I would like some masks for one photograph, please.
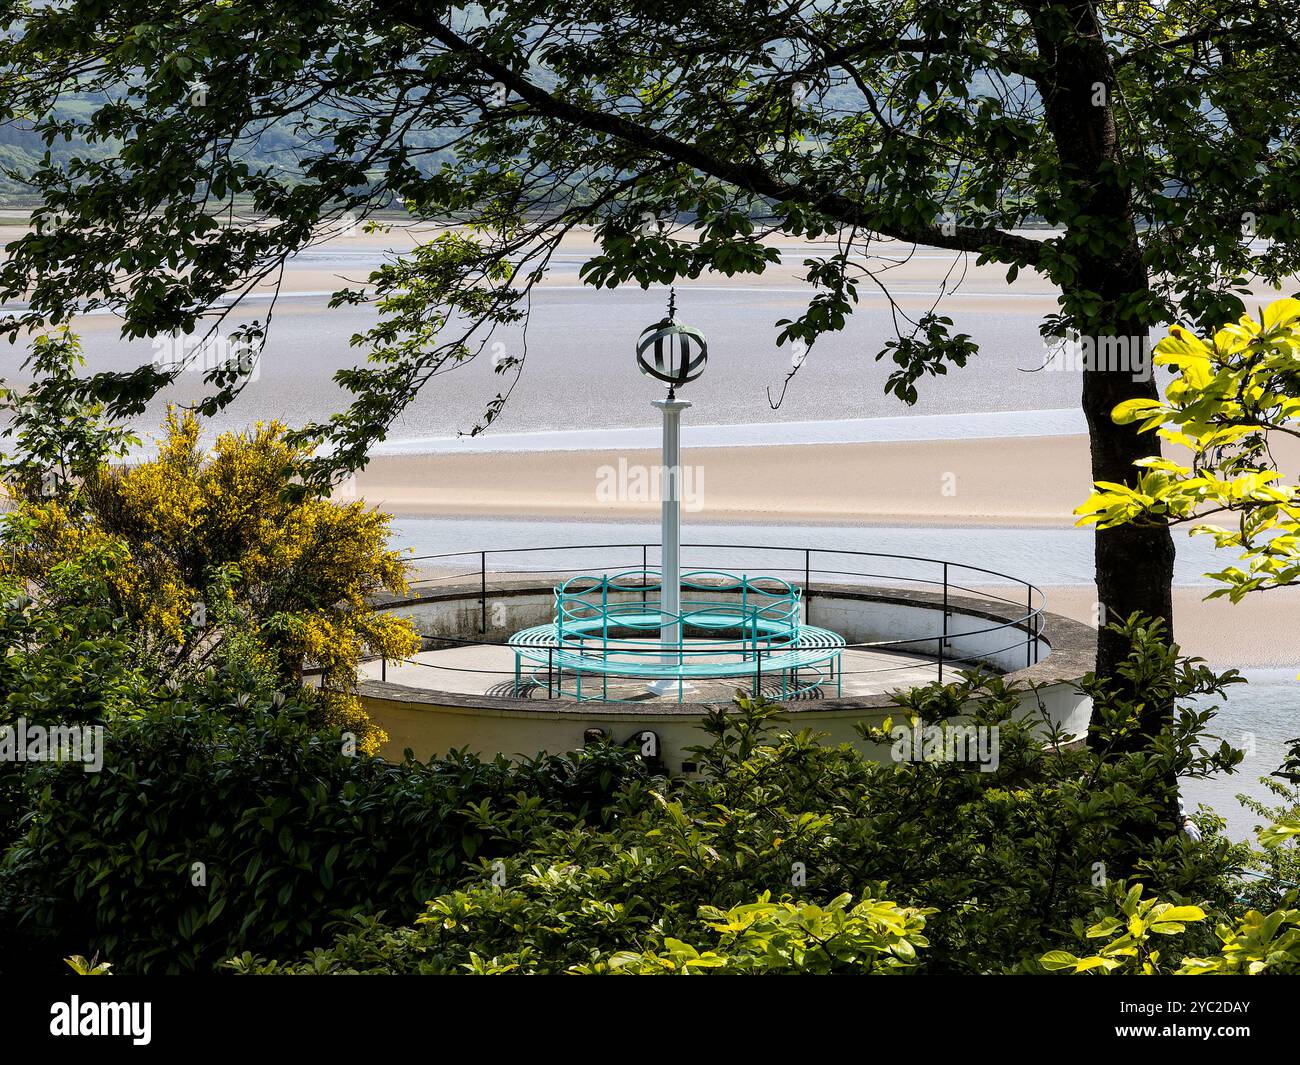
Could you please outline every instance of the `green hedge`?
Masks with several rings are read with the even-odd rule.
[[[1217,955],[1216,921],[1250,921],[1236,897],[1247,850],[1216,835],[1214,819],[1201,817],[1202,841],[1182,832],[1166,781],[1224,769],[1237,755],[1202,744],[1211,711],[1179,709],[1157,745],[1147,751],[1115,751],[1135,716],[1136,704],[1088,683],[1105,710],[1096,746],[1060,745],[1040,735],[1036,710],[1023,708],[1021,692],[995,677],[972,677],[899,695],[896,721],[954,722],[997,730],[1000,758],[983,769],[964,759],[874,762],[848,746],[825,746],[809,733],[781,733],[780,708],[744,700],[705,721],[714,742],[692,753],[704,771],[698,780],[660,787],[650,803],[634,788],[601,824],[540,829],[524,851],[484,850],[456,889],[430,901],[414,922],[359,920],[334,940],[296,958],[245,952],[231,961],[238,972],[422,974],[478,973],[881,972],[962,973],[1043,972],[1043,955],[1090,946],[1083,930],[1119,912],[1137,884],[1172,907],[1204,906],[1216,920],[1192,922],[1165,950],[1162,965],[1175,968],[1186,958]],[[1221,678],[1176,656],[1146,633],[1127,664],[1134,675],[1149,678],[1138,701],[1154,690],[1177,702],[1217,690]],[[1278,898],[1280,936],[1290,936],[1294,899]]]
[[[49,969],[70,952],[112,959],[116,973],[211,971],[222,959],[246,949],[287,955],[324,940],[352,916],[387,912],[404,920],[459,879],[466,864],[488,848],[495,855],[516,852],[539,826],[602,822],[610,796],[649,776],[637,755],[605,747],[513,766],[504,759],[486,761],[464,755],[400,766],[345,753],[339,735],[309,731],[291,708],[241,709],[239,718],[182,706],[108,728],[104,771],[90,774],[76,764],[31,766],[27,777],[33,796],[23,835],[0,863],[0,964],[9,972]]]

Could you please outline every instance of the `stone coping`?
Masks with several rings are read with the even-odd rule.
[[[671,702],[641,703],[532,699],[462,694],[367,679],[358,685],[358,695],[402,703],[419,703],[451,709],[476,709],[508,715],[521,714],[612,716],[630,719],[679,716],[697,718],[721,704],[709,702]],[[1076,682],[1095,667],[1096,631],[1080,622],[1043,610],[1039,635],[1051,651],[1035,665],[1000,675],[1009,682],[1038,686]],[[820,597],[913,606],[941,610],[945,602],[942,593],[925,590],[823,582],[804,589],[805,601]],[[888,692],[849,698],[789,701],[783,711],[790,716],[838,711],[887,709],[895,705]],[[954,595],[950,590],[947,603],[949,613],[1007,623],[1023,616],[1023,610],[1005,602],[969,594]],[[388,596],[375,602],[379,608],[416,605],[429,602],[480,600],[480,582],[439,585],[435,592],[422,589],[408,597]],[[523,596],[552,592],[558,575],[539,573],[523,580],[512,577],[488,580],[489,598]]]

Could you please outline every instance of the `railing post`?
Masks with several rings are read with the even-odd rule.
[[[944,650],[947,638],[949,593],[948,586],[948,564],[945,560],[943,564],[943,603],[941,629],[938,660],[938,680],[942,684],[943,678]]]
[[[805,607],[805,620],[807,617],[807,613],[810,601],[809,597],[810,575],[810,563],[811,549],[805,548],[805,569],[804,592],[803,596]]]
[[[479,552],[481,565],[480,574],[481,608],[481,618],[480,633],[485,635],[486,631],[487,612],[486,607],[486,551]]]
[[[553,658],[554,648],[548,648],[548,661],[547,674],[548,694],[547,696],[548,700],[553,698],[552,690],[553,688]]]
[[[1033,613],[1032,598],[1033,591],[1032,586],[1027,584],[1026,599],[1027,610],[1026,621],[1027,647],[1027,668],[1034,664],[1033,660],[1036,643],[1033,632],[1032,617]]]
[[[386,682],[386,668],[387,660],[385,656],[381,658],[381,680]]]
[[[642,600],[643,606],[648,604],[648,547],[644,543],[641,547],[642,555]]]

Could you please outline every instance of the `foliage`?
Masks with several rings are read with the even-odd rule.
[[[300,687],[305,664],[319,669],[318,707],[321,720],[351,729],[366,752],[375,752],[386,737],[370,723],[352,692],[363,655],[405,657],[419,646],[409,621],[371,607],[376,593],[406,589],[400,558],[386,547],[388,518],[356,502],[344,504],[311,497],[289,498],[286,494],[309,450],[286,442],[284,427],[275,422],[246,433],[220,435],[209,455],[200,449],[200,423],[193,415],[170,412],[156,458],[127,466],[78,462],[75,481],[60,477],[57,492],[33,495],[23,488],[47,458],[43,451],[21,452],[15,466],[28,479],[16,482],[20,506],[4,518],[0,539],[7,552],[0,569],[49,594],[49,575],[67,560],[90,552],[111,553],[116,563],[104,576],[107,607],[125,618],[141,658],[161,677],[182,681],[210,668],[221,671],[229,687],[266,693]],[[14,400],[23,416],[34,419],[44,407],[29,395]]]
[[[667,939],[661,953],[620,953],[608,959],[609,972],[638,975],[687,974],[704,969],[724,974],[899,974],[915,969],[918,949],[927,946],[923,934],[927,911],[866,898],[854,905],[850,895],[840,895],[824,907],[813,903],[784,901],[773,903],[765,892],[756,903],[735,907],[725,912],[705,906],[699,916],[718,937],[717,947],[702,953],[679,941]]]
[[[924,948],[925,911],[867,898],[855,904],[847,893],[825,905],[785,899],[773,903],[766,892],[756,902],[723,910],[702,906],[692,938],[713,940],[712,947],[701,950],[652,926],[637,930],[648,946],[640,951],[621,950],[602,955],[592,949],[593,942],[617,943],[622,907],[599,903],[599,875],[560,866],[526,872],[516,892],[477,888],[434,899],[412,929],[383,930],[373,921],[361,921],[357,930],[339,937],[337,952],[317,951],[295,966],[265,961],[246,953],[230,960],[232,970],[245,974],[396,972],[491,975],[560,973],[630,975],[753,974],[899,974],[915,970],[918,948]],[[338,953],[347,957],[347,968],[339,968]],[[484,955],[500,945],[504,952]]]
[[[111,975],[111,963],[99,962],[94,959],[88,960],[79,954],[65,959],[65,963],[78,975],[90,976],[105,975]]]
[[[1216,928],[1216,934],[1223,943],[1218,955],[1208,957],[1186,957],[1177,972],[1182,975],[1300,975],[1300,909],[1292,908],[1272,912],[1266,916],[1252,909],[1235,925],[1221,924]]]
[[[102,723],[118,717],[139,715],[148,704],[152,681],[132,663],[130,633],[108,605],[110,581],[121,558],[108,550],[77,553],[52,566],[37,598],[28,595],[24,583],[0,573],[0,690],[3,694],[0,722],[23,717],[36,722]]]
[[[1234,923],[1219,922],[1214,931],[1219,941],[1219,953],[1203,957],[1185,955],[1176,970],[1161,964],[1162,951],[1152,936],[1177,936],[1186,931],[1187,925],[1207,920],[1207,914],[1198,906],[1172,906],[1154,899],[1143,899],[1141,884],[1131,888],[1115,911],[1084,930],[1081,922],[1076,922],[1075,934],[1089,940],[1108,939],[1095,953],[1081,958],[1064,950],[1050,951],[1039,959],[1046,971],[1073,975],[1091,973],[1106,975],[1160,975],[1172,972],[1177,975],[1300,975],[1300,908],[1279,909],[1265,916],[1252,908]]]
[[[1109,747],[1133,721],[1106,719],[1101,751],[1041,738],[1039,714],[1020,710],[1019,693],[997,678],[969,676],[956,684],[897,695],[900,712],[921,722],[951,723],[964,702],[983,700],[968,722],[997,730],[1000,759],[990,772],[955,761],[873,762],[849,746],[825,747],[807,733],[772,735],[780,708],[739,699],[734,710],[709,719],[712,743],[696,752],[702,776],[669,790],[639,791],[602,825],[550,826],[513,854],[482,852],[480,863],[408,928],[367,920],[296,962],[268,961],[253,952],[236,963],[244,972],[453,972],[758,971],[862,971],[869,958],[935,973],[999,972],[1036,967],[1036,956],[1058,945],[1075,919],[1085,917],[1134,876],[1153,886],[1175,906],[1202,899],[1226,912],[1233,904],[1232,878],[1244,860],[1241,850],[1212,835],[1201,843],[1179,833],[1178,820],[1152,789],[1173,771],[1194,775],[1233,765],[1233,753],[1205,748],[1202,737],[1211,712],[1182,710],[1147,751]],[[1159,631],[1131,627],[1133,672],[1181,698],[1220,689],[1224,680],[1191,663],[1170,664]],[[840,939],[820,954],[815,940],[829,929]],[[1209,950],[1209,939],[1192,941],[1187,949]]]
[[[315,472],[357,465],[426,382],[483,349],[485,329],[517,320],[564,233],[591,226],[600,249],[582,275],[593,286],[664,284],[705,273],[762,273],[779,259],[764,238],[773,232],[828,243],[804,262],[808,307],[776,325],[776,342],[809,344],[846,324],[864,284],[888,296],[897,336],[879,352],[900,362],[885,387],[911,401],[918,377],[965,363],[973,347],[932,309],[917,317],[890,295],[891,268],[918,243],[1038,272],[1063,295],[1043,334],[1129,335],[1165,319],[1211,320],[1241,308],[1240,279],[1281,280],[1300,266],[1300,226],[1290,208],[1296,176],[1297,61],[1286,4],[1021,4],[1005,0],[896,0],[868,5],[607,3],[594,11],[538,0],[465,9],[404,4],[393,7],[126,0],[113,5],[78,3],[10,6],[0,40],[0,118],[49,145],[52,155],[27,177],[40,203],[33,232],[16,241],[0,277],[0,300],[29,299],[12,331],[66,321],[76,306],[115,306],[129,338],[209,327],[204,311],[274,275],[294,251],[394,207],[431,225],[469,223],[457,237],[429,234],[413,256],[379,270],[370,293],[344,289],[337,302],[376,301],[386,320],[358,340],[375,362],[339,375],[357,399],[346,415],[312,428],[334,444]],[[97,375],[90,388],[119,415],[135,414],[175,373],[149,365]],[[1098,394],[1146,395],[1150,385],[1091,372]],[[242,372],[211,374],[213,406],[229,402],[243,381]],[[1060,227],[1041,241],[1018,232],[1028,224]],[[249,47],[265,40],[293,41],[293,48]]]
[[[1080,524],[1177,523],[1196,521],[1191,532],[1213,536],[1216,546],[1241,556],[1246,566],[1231,565],[1208,575],[1222,584],[1208,598],[1227,596],[1236,603],[1252,592],[1300,584],[1300,487],[1283,482],[1270,441],[1300,434],[1300,300],[1287,298],[1263,308],[1258,319],[1245,315],[1203,339],[1178,326],[1155,347],[1155,363],[1172,367],[1177,374],[1166,388],[1164,400],[1132,400],[1115,407],[1114,418],[1119,423],[1136,423],[1190,452],[1189,460],[1149,459],[1138,463],[1143,471],[1133,486],[1100,481],[1096,493],[1079,508]],[[1201,521],[1212,514],[1235,515],[1235,525],[1226,528]]]
[[[141,715],[157,703],[155,680],[133,660],[131,633],[108,605],[108,587],[120,558],[116,551],[106,548],[72,555],[52,567],[36,598],[30,596],[24,583],[0,573],[0,729],[17,729],[19,724],[41,726],[97,726],[113,720]],[[24,762],[0,760],[0,846],[8,845],[17,831],[19,820],[28,807]]]
[[[548,825],[601,824],[616,791],[628,802],[647,775],[638,755],[605,746],[511,766],[503,757],[487,762],[455,752],[444,760],[396,765],[347,751],[339,732],[316,733],[304,727],[305,710],[290,706],[203,706],[179,699],[142,720],[118,722],[108,727],[103,771],[92,774],[68,763],[33,766],[35,798],[24,836],[9,848],[0,866],[0,964],[8,971],[28,971],[75,951],[98,954],[123,974],[210,971],[221,959],[248,948],[290,954],[319,941],[354,915],[409,912],[459,881],[465,864],[485,852],[510,856]]]
[[[1159,972],[1160,950],[1151,944],[1151,935],[1173,935],[1185,931],[1187,923],[1205,920],[1206,913],[1199,906],[1175,906],[1142,897],[1143,889],[1139,883],[1127,892],[1119,908],[1119,915],[1109,915],[1086,929],[1087,939],[1110,938],[1094,955],[1081,959],[1061,949],[1042,955],[1041,963],[1048,971],[1082,973],[1097,971],[1107,974],[1126,973],[1153,975]]]
[[[81,477],[110,460],[124,456],[137,439],[129,432],[109,424],[104,417],[104,404],[87,400],[76,371],[84,364],[79,339],[64,326],[34,337],[30,354],[24,363],[34,379],[24,392],[0,386],[0,407],[10,416],[0,436],[14,441],[14,454],[0,456],[0,481],[8,495],[29,500],[72,495]]]

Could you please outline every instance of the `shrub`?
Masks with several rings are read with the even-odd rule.
[[[1176,906],[1143,897],[1142,885],[1135,885],[1115,907],[1097,922],[1085,928],[1083,922],[1075,922],[1076,938],[1087,941],[1108,940],[1091,954],[1081,957],[1061,949],[1047,953],[1039,960],[1046,971],[1074,975],[1088,973],[1108,975],[1159,975],[1172,972],[1176,975],[1300,975],[1300,909],[1291,908],[1274,911],[1267,916],[1252,908],[1234,922],[1220,921],[1215,929],[1217,952],[1202,958],[1183,951],[1181,964],[1175,969],[1166,961],[1159,937],[1173,945],[1189,928],[1207,920],[1207,914],[1198,906]]]
[[[485,851],[511,855],[544,826],[602,822],[615,791],[626,801],[648,774],[636,755],[604,746],[513,766],[504,759],[485,761],[461,754],[423,764],[391,765],[376,758],[347,754],[339,733],[310,731],[295,706],[203,709],[179,702],[140,721],[114,723],[107,731],[104,771],[89,774],[76,764],[32,766],[38,790],[23,837],[7,851],[0,872],[0,964],[18,970],[25,955],[33,965],[70,954],[98,955],[124,974],[211,970],[221,959],[245,949],[290,953],[322,940],[356,914],[408,914],[461,879],[465,864]]]
[[[924,916],[924,949],[914,958],[902,948],[890,956],[930,972],[972,973],[1038,969],[1037,956],[1060,944],[1075,920],[1086,918],[1139,874],[1173,905],[1231,905],[1243,851],[1214,836],[1198,842],[1181,833],[1160,790],[1171,776],[1210,771],[1233,762],[1232,753],[1205,751],[1200,737],[1213,712],[1181,710],[1149,751],[1113,751],[1110,742],[1132,726],[1137,708],[1113,699],[1096,748],[1078,749],[1040,738],[1013,689],[997,678],[970,675],[958,683],[897,696],[900,711],[929,723],[951,719],[972,698],[983,700],[970,722],[1000,731],[1000,759],[991,773],[952,761],[874,763],[850,747],[824,747],[809,733],[773,735],[779,708],[740,699],[732,712],[717,711],[707,723],[714,742],[694,753],[706,773],[700,780],[619,799],[604,824],[547,825],[526,848],[507,853],[487,849],[455,890],[432,900],[413,927],[392,927],[370,920],[293,964],[241,956],[236,967],[245,972],[584,972],[703,969],[702,957],[737,972],[756,965],[739,915],[760,913],[770,949],[789,955],[773,966],[862,969],[868,955],[849,945],[857,934],[877,935],[869,915],[881,899],[894,899],[903,940],[920,947],[915,917]],[[1129,673],[1178,698],[1219,689],[1225,678],[1170,656],[1158,630],[1134,627]],[[868,920],[842,933],[848,954],[805,955],[827,916]],[[1210,951],[1214,938],[1208,932],[1181,945],[1188,951]],[[850,899],[862,899],[863,911],[847,911]]]
[[[517,891],[503,892],[482,887],[450,894],[432,902],[413,928],[388,930],[373,921],[363,921],[331,951],[318,951],[296,965],[262,961],[247,953],[231,960],[230,967],[240,974],[423,974],[531,975],[564,973],[626,975],[753,974],[900,974],[915,971],[928,911],[867,898],[856,904],[845,894],[822,906],[812,902],[772,901],[766,892],[756,902],[725,910],[703,907],[689,937],[710,943],[703,948],[665,934],[654,923],[636,932],[643,949],[601,952],[593,943],[619,943],[635,922],[623,923],[621,908],[597,902],[599,873],[557,866],[524,874]]]
[[[317,694],[309,696],[317,722],[352,730],[365,753],[376,753],[387,737],[369,719],[354,692],[359,662],[367,655],[402,658],[420,646],[409,620],[372,608],[378,595],[407,589],[399,553],[387,547],[389,518],[358,502],[340,503],[304,492],[299,474],[312,455],[311,446],[289,443],[286,427],[276,423],[218,436],[210,451],[200,445],[202,425],[194,415],[169,412],[155,458],[127,465],[108,461],[122,456],[125,440],[69,395],[80,354],[74,338],[64,334],[37,342],[38,363],[49,375],[24,393],[3,391],[14,412],[14,455],[0,456],[0,478],[18,506],[0,522],[0,572],[19,577],[42,597],[58,567],[89,552],[112,552],[116,563],[102,577],[102,601],[126,623],[137,655],[156,675],[184,682],[212,666],[248,692],[297,688],[308,665],[318,669]],[[70,418],[67,425],[50,426],[54,415]]]
[[[1211,832],[1200,842],[1182,833],[1167,790],[1169,780],[1233,767],[1236,752],[1204,745],[1213,709],[1178,709],[1147,749],[1123,747],[1144,700],[1178,701],[1220,691],[1232,679],[1175,656],[1157,628],[1131,624],[1124,696],[1088,679],[1084,685],[1101,705],[1094,745],[1067,745],[1038,731],[1046,715],[1000,678],[977,675],[895,696],[898,715],[919,727],[963,721],[998,737],[998,759],[981,767],[955,760],[875,762],[848,746],[826,747],[808,732],[778,734],[781,708],[743,699],[704,722],[712,741],[692,753],[705,772],[687,783],[652,778],[637,757],[605,746],[516,766],[465,757],[395,766],[345,753],[340,734],[311,732],[297,708],[161,706],[143,720],[111,725],[105,772],[92,776],[73,766],[43,767],[27,833],[0,865],[0,913],[43,958],[96,954],[120,973],[201,970],[232,954],[245,972],[576,972],[819,971],[913,968],[938,974],[1043,970],[1038,958],[1098,921],[1139,881],[1169,907],[1200,907],[1232,924],[1244,918],[1236,876],[1251,858]],[[1161,964],[1214,955],[1220,946],[1208,921],[1189,924]]]
[[[133,660],[130,634],[105,603],[106,582],[117,560],[111,548],[81,553],[51,569],[41,599],[30,598],[23,583],[0,571],[0,728],[4,742],[20,743],[19,722],[29,726],[95,726],[116,718],[141,715],[153,702],[156,684]],[[0,758],[0,846],[7,846],[17,835],[19,821],[30,803],[26,791],[27,762]]]
[[[650,975],[683,975],[704,970],[725,974],[832,974],[885,975],[911,973],[917,966],[917,949],[928,945],[923,933],[929,910],[900,907],[894,903],[867,898],[854,905],[849,894],[839,896],[824,907],[813,903],[784,901],[774,904],[766,893],[755,903],[722,911],[707,907],[701,909],[702,922],[718,936],[717,946],[702,953],[682,941],[667,939],[659,952],[620,952],[609,959],[604,969],[613,974]]]

